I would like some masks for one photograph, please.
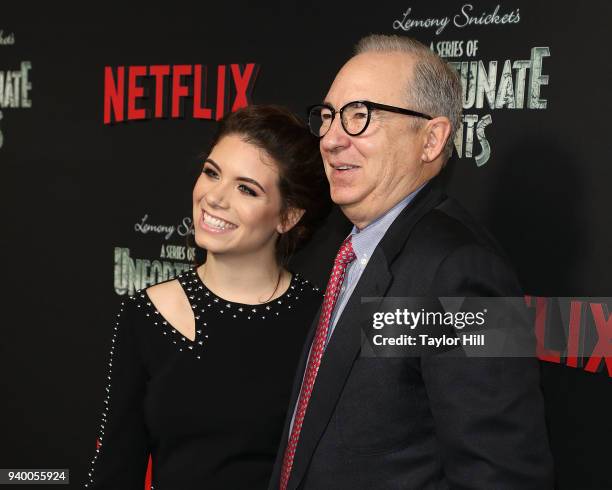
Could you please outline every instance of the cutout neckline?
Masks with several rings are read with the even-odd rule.
[[[291,273],[291,279],[285,291],[279,296],[267,302],[254,304],[242,303],[227,300],[217,295],[207,287],[195,267],[176,277],[180,287],[191,307],[194,324],[194,338],[192,339],[174,326],[159,310],[145,289],[147,304],[152,310],[154,315],[159,317],[159,321],[154,321],[155,325],[161,324],[165,327],[164,336],[169,332],[172,337],[176,336],[178,340],[173,340],[174,344],[185,343],[190,351],[195,346],[202,346],[207,335],[202,332],[202,326],[207,327],[206,321],[200,324],[200,316],[197,308],[203,306],[196,303],[207,298],[220,306],[229,309],[233,307],[241,312],[246,309],[255,313],[258,309],[270,310],[272,304],[282,304],[295,288],[299,277],[299,273]],[[190,281],[186,276],[193,275],[197,279]],[[213,305],[209,302],[208,307]]]

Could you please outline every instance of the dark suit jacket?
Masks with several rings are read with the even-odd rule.
[[[393,223],[377,247],[338,322],[324,354],[302,428],[288,489],[512,489],[552,489],[552,462],[548,442],[537,360],[532,358],[453,358],[438,356],[386,359],[360,357],[360,328],[371,319],[360,315],[360,297],[441,296],[522,296],[515,276],[484,229],[476,224],[458,204],[444,195],[434,180],[424,187]],[[315,321],[304,349],[296,376],[288,415],[269,489],[278,489],[280,470],[293,414],[316,325]]]

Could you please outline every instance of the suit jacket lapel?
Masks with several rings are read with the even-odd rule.
[[[332,336],[323,356],[303,424],[288,485],[289,489],[297,488],[303,478],[318,443],[329,422],[352,366],[360,351],[362,324],[370,320],[362,316],[361,297],[380,297],[384,295],[393,279],[389,266],[393,260],[403,247],[413,227],[423,215],[438,204],[444,197],[434,181],[430,181],[398,216],[376,248],[342,314],[337,323]],[[299,385],[292,396],[291,411],[295,406],[300,387]],[[288,437],[287,423],[281,446],[285,447]],[[304,372],[306,360],[300,362],[300,377]],[[312,341],[311,335],[308,347]]]

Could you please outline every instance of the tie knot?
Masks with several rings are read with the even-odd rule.
[[[343,242],[340,247],[334,262],[345,265],[353,261],[356,257],[352,247],[352,239],[351,241],[352,236],[350,234]]]

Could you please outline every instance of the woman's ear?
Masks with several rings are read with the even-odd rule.
[[[284,219],[278,224],[277,229],[278,233],[281,234],[285,233],[292,229],[299,221],[305,213],[305,209],[294,208],[290,208],[286,213]]]

